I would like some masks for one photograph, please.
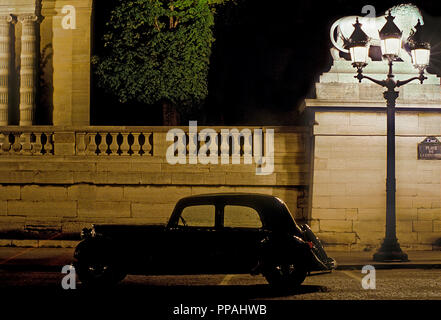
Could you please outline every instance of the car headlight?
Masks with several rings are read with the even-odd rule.
[[[95,233],[94,229],[83,228],[81,232],[81,239],[86,239],[92,237],[96,236],[95,235]]]

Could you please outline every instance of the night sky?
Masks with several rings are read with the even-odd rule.
[[[266,1],[248,0],[236,0],[236,4],[226,6],[218,10],[214,32],[216,39],[212,53],[209,80],[209,95],[200,112],[182,117],[182,125],[187,125],[189,120],[198,120],[199,124],[212,125],[305,125],[305,117],[296,111],[304,98],[313,95],[314,85],[321,73],[328,71],[331,65],[329,30],[333,22],[341,17],[351,15],[362,15],[361,10],[364,5],[374,5],[379,16],[395,5],[410,1],[370,1],[338,0],[324,2],[277,0]],[[141,105],[134,102],[123,105],[117,103],[115,98],[96,87],[94,79],[92,78],[91,122],[96,125],[162,125],[160,107]],[[431,40],[432,50],[430,72],[441,75],[441,4],[439,0],[412,1],[422,10],[426,25],[425,31]],[[118,0],[97,1],[95,5],[93,55],[102,53],[102,37],[111,8]]]

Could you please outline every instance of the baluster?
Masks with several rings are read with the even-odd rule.
[[[2,133],[0,133],[0,153],[1,155],[4,151],[3,150],[3,146],[5,139],[5,135]]]
[[[151,141],[152,138],[153,140],[152,134],[147,133],[143,133],[144,139],[145,141],[142,147],[142,149],[144,152],[143,156],[148,156],[152,155],[152,151],[153,147]]]
[[[185,145],[185,154],[188,155],[190,154],[190,147],[189,134],[186,133],[184,136],[185,141],[189,142]]]
[[[14,139],[14,143],[12,145],[11,149],[16,153],[20,153],[22,147],[20,141],[20,133],[13,133]]]
[[[118,152],[119,147],[117,139],[118,137],[118,133],[110,133],[112,140],[112,141],[109,148],[110,148],[111,153],[109,154],[112,156],[117,156],[119,155]]]
[[[98,133],[87,133],[86,142],[87,143],[86,150],[86,155],[96,155],[97,146],[96,143],[96,134]]]
[[[97,143],[97,154],[98,156],[102,156],[107,155],[106,151],[107,151],[106,136],[104,133],[97,133],[97,138],[100,143]]]
[[[238,130],[232,130],[231,133],[232,139],[232,143],[230,147],[231,149],[231,154],[232,164],[240,164],[240,156],[241,151],[240,140],[240,134]]]
[[[139,155],[142,156],[146,155],[146,153],[145,148],[147,143],[146,138],[146,136],[142,133],[140,133],[138,137],[138,139],[140,147]]]
[[[43,155],[42,149],[43,151],[43,141],[42,139],[43,133],[36,133],[35,136],[36,137],[35,142],[32,142],[31,145],[32,145],[31,152],[34,155],[38,155],[36,156]]]
[[[183,163],[185,164],[187,160],[186,159],[188,153],[187,150],[187,139],[185,134],[177,134],[177,142],[176,146],[175,155],[177,155],[179,160],[179,163]]]
[[[31,137],[31,133],[22,133],[20,136],[20,143],[22,147],[21,150],[21,154],[26,155],[31,155],[32,153]]]
[[[221,132],[221,138],[220,136],[221,142],[220,148],[221,156],[221,164],[229,164],[229,154],[230,150],[229,141],[229,130],[226,130],[222,129]]]
[[[2,146],[2,151],[5,153],[9,153],[11,147],[10,140],[10,136],[9,134],[5,134],[4,136],[4,140]]]
[[[141,154],[140,155],[141,146],[139,141],[140,133],[132,133],[133,139],[134,139],[133,143],[131,147],[131,149],[133,153],[132,155],[135,156],[140,156]]]
[[[109,152],[110,144],[109,137],[111,137],[110,133],[106,133],[102,134],[102,142],[101,142],[105,148],[105,150],[103,150],[103,156],[108,156],[109,154],[108,150]]]
[[[86,153],[86,144],[85,140],[86,136],[86,133],[76,133],[76,155],[85,155]]]
[[[253,137],[251,132],[250,131],[248,135],[245,134],[244,136],[243,153],[244,160],[244,164],[252,164],[252,145]]]
[[[197,164],[198,160],[198,137],[197,132],[190,132],[190,133],[187,140],[188,142],[187,147],[189,164]]]
[[[128,138],[129,134],[127,133],[121,133],[121,134],[123,138],[120,148],[121,150],[121,155],[129,155],[128,151],[130,150],[130,146],[128,142]]]
[[[45,155],[52,155],[53,153],[53,134],[51,133],[44,133],[46,137],[46,142],[43,147],[46,152],[45,151]]]
[[[110,150],[110,146],[112,142],[112,137],[110,133],[106,133],[104,137],[104,141],[106,146],[105,154],[103,154],[107,156],[109,155],[111,151]]]

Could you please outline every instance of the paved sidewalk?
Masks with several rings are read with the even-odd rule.
[[[12,247],[0,247],[0,269],[35,271],[53,271],[60,272],[62,267],[69,264],[73,261],[73,256],[74,248],[34,248]],[[360,269],[366,265],[372,265],[379,269],[408,268],[408,269],[417,268],[437,268],[441,269],[441,251],[411,251],[407,252],[410,262],[374,262],[372,258],[374,252],[347,252],[327,251],[328,255],[336,260],[338,264],[338,269],[342,270],[347,269]]]
[[[371,265],[378,269],[409,268],[407,269],[416,268],[441,268],[441,251],[403,251],[407,253],[409,261],[407,262],[377,262],[373,260],[374,251],[370,252],[351,252],[327,251],[328,256],[332,257],[337,261],[338,265],[337,269],[360,269],[366,265]]]

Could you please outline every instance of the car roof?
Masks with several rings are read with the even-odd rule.
[[[270,208],[277,204],[285,204],[282,200],[272,195],[255,193],[234,193],[211,193],[188,196],[179,200],[176,205],[176,207],[207,204],[224,203],[239,205],[250,206],[256,209],[260,210],[266,208]]]
[[[230,203],[234,205],[241,205],[253,207],[261,214],[262,221],[273,230],[285,228],[299,230],[298,226],[283,201],[275,196],[266,194],[252,193],[208,193],[206,194],[193,195],[180,199],[175,208],[174,215],[178,214],[183,207],[195,205],[221,203]],[[282,210],[271,210],[280,204],[284,204],[278,208],[282,208]]]
[[[249,193],[231,192],[229,193],[212,193],[193,195],[182,198],[179,202],[190,202],[194,200],[215,200],[226,199],[224,200],[230,199],[257,200],[263,200],[265,199],[270,200],[279,199],[272,195],[256,193]]]

